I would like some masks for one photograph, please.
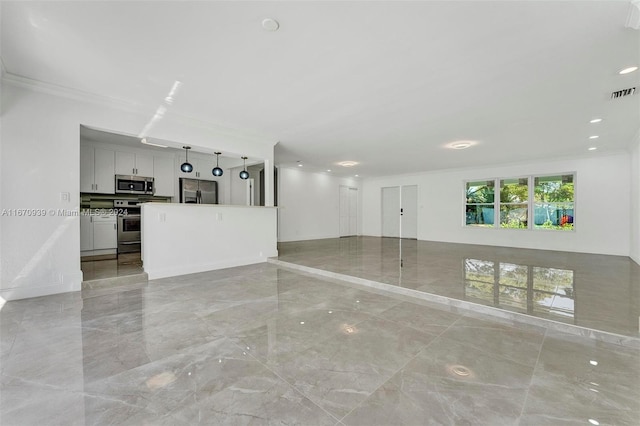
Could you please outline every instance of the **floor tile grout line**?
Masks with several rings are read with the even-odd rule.
[[[321,406],[312,398],[298,388],[280,375],[279,373],[275,371],[268,365],[263,362],[255,356],[250,352],[246,352],[247,354],[262,366],[276,376],[282,381],[289,386],[295,391],[301,395],[306,398],[313,404],[328,415],[333,419],[336,420],[336,424],[340,424],[341,420]],[[241,347],[238,343],[234,342],[229,338],[227,337],[231,343],[238,347],[241,351],[245,352],[244,347]]]
[[[467,346],[471,346],[475,349],[487,355],[493,356],[505,361],[512,362],[521,366],[529,368],[535,368],[537,361],[533,365],[533,366],[525,364],[517,360],[513,359],[507,357],[502,355],[502,353],[494,353],[484,348],[478,346],[472,345],[468,343],[463,341],[459,341],[451,339],[463,345]],[[544,330],[542,333],[542,337],[541,342],[543,342],[546,335],[548,329],[544,328]],[[470,318],[463,315],[462,318]],[[512,325],[510,328],[514,328]]]
[[[532,371],[530,382],[525,392],[525,396],[520,414],[518,418],[518,425],[520,424],[527,402],[529,394],[536,372],[536,371],[547,336],[548,329],[546,329],[540,347],[538,355]]]
[[[451,327],[463,317],[461,315],[447,327],[440,333],[432,339],[429,343],[419,350],[419,351],[400,367],[386,380],[379,386],[370,393],[363,401],[358,404],[344,416],[339,420],[342,421],[350,415],[354,411],[358,408],[380,389],[399,373],[411,362],[419,356],[423,351],[427,349],[443,334]]]

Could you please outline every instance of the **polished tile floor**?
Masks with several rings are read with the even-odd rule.
[[[247,425],[280,424],[321,425],[416,425],[420,424],[475,425],[638,425],[640,421],[640,353],[636,350],[527,325],[515,325],[473,313],[411,300],[401,295],[384,294],[266,264],[255,265],[152,281],[136,286],[94,290],[9,302],[0,311],[0,425]]]
[[[640,338],[640,266],[627,257],[599,255],[461,244],[454,244],[391,238],[351,237],[343,238],[283,243],[279,244],[279,260],[456,299],[494,307],[508,311],[636,338]]]
[[[83,273],[83,281],[90,281],[108,278],[112,278],[140,274],[144,272],[139,253],[131,255],[120,255],[118,259],[101,260],[93,261],[81,261],[81,269]]]

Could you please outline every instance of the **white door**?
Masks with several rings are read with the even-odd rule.
[[[382,237],[400,237],[400,187],[383,187],[381,196],[382,202]]]
[[[342,237],[357,235],[358,195],[358,189],[344,186],[340,186],[339,191],[340,202],[339,205],[339,235]]]
[[[358,235],[357,229],[358,220],[357,222],[358,213],[358,188],[349,188],[349,234],[353,236]]]
[[[417,239],[417,185],[401,186],[401,237],[404,238]]]

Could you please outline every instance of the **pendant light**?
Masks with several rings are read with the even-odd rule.
[[[180,166],[181,171],[186,173],[190,173],[193,171],[193,167],[191,163],[188,162],[188,150],[192,149],[191,148],[190,146],[183,146],[186,152],[185,154],[186,156],[185,162]]]
[[[220,156],[221,152],[216,152],[214,153],[216,156],[216,167],[212,169],[212,173],[214,176],[218,176],[218,177],[223,175],[223,168],[222,170],[219,166],[219,154]]]
[[[244,168],[239,174],[240,178],[244,180],[248,179],[250,175],[249,174],[246,169],[246,159],[249,157],[244,156],[240,158],[244,159],[243,160]]]

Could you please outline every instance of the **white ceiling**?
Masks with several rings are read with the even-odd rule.
[[[366,2],[356,1],[312,2],[2,2],[1,56],[7,74],[155,107],[180,80],[170,112],[261,135],[268,141],[278,141],[275,162],[286,165],[298,160],[311,169],[372,176],[581,155],[600,155],[627,148],[640,128],[640,95],[610,101],[611,91],[640,85],[640,71],[622,76],[617,71],[629,65],[640,65],[640,31],[624,27],[631,7],[629,1],[536,1]],[[477,140],[478,145],[463,151],[447,149],[444,144],[461,139]],[[278,32],[266,32],[260,22],[268,16],[281,23]],[[345,159],[361,162],[348,171],[334,164]],[[597,125],[588,121],[599,116],[605,120]],[[598,151],[586,151],[592,144]]]

